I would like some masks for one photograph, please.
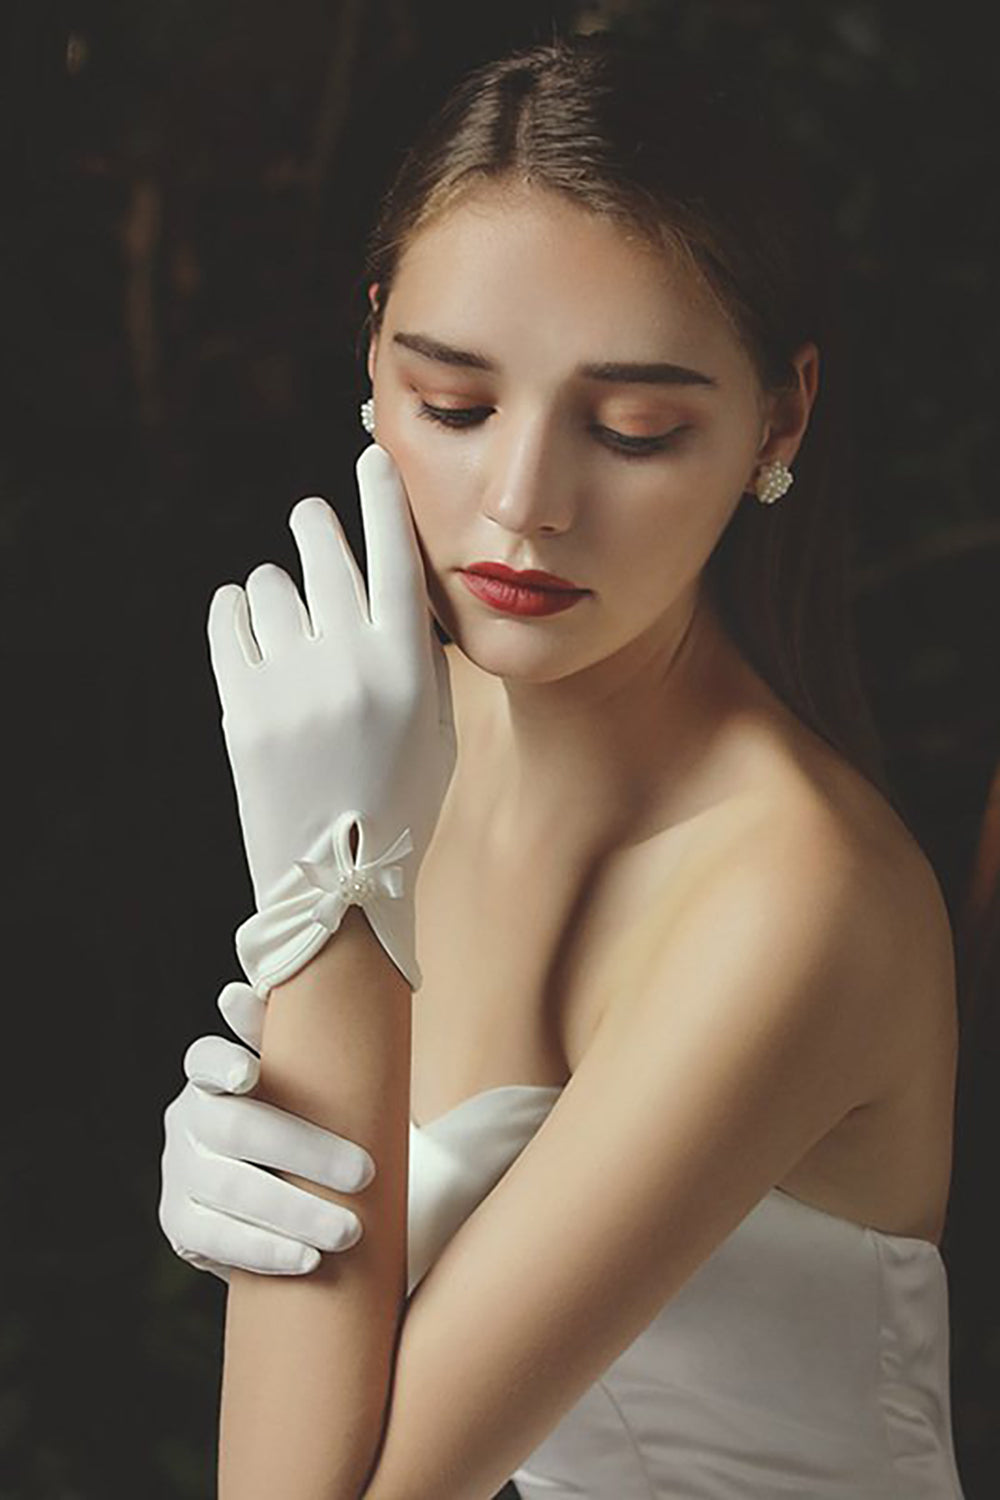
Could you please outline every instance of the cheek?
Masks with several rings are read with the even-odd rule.
[[[688,584],[703,568],[739,502],[739,480],[719,472],[717,465],[690,462],[660,476],[640,495],[633,495],[625,517],[622,510],[605,511],[600,535],[595,538],[595,551],[614,575],[628,581],[636,606],[640,608],[651,598],[662,600],[664,591],[669,595]]]
[[[454,539],[457,512],[455,475],[437,456],[431,457],[419,438],[409,440],[387,433],[379,436],[380,443],[390,451],[400,471],[409,502],[411,515],[422,546],[431,561],[435,561],[450,538]]]

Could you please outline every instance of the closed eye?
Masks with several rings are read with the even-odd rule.
[[[603,442],[624,457],[644,457],[667,449],[683,434],[691,430],[690,424],[684,424],[664,434],[641,438],[623,434],[595,423],[591,430],[600,435]],[[458,408],[438,408],[420,399],[418,406],[418,415],[453,430],[460,430],[478,425],[492,412],[491,407]]]

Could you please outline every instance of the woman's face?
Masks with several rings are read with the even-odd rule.
[[[379,444],[391,452],[403,476],[426,565],[433,613],[465,654],[488,673],[538,682],[555,680],[610,657],[640,637],[674,639],[691,614],[700,572],[753,476],[765,426],[765,406],[753,368],[722,314],[689,277],[616,226],[543,189],[479,191],[418,235],[401,261],[369,359]],[[469,592],[461,570],[482,560],[553,573],[588,591],[572,609],[530,617],[501,611]],[[677,366],[654,379],[626,379],[627,371],[583,372],[582,366],[612,364]],[[421,340],[476,354],[493,368],[441,355]],[[425,408],[469,416],[436,419]]]

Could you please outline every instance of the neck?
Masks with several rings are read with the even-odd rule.
[[[687,787],[733,703],[734,671],[743,666],[709,603],[700,596],[687,598],[652,630],[598,663],[551,683],[492,677],[477,696],[475,750],[470,745],[467,790],[482,835],[494,851],[515,850],[527,838],[547,838],[571,829],[587,837],[641,826],[643,815],[663,805],[665,789]],[[455,708],[460,714],[461,689]]]

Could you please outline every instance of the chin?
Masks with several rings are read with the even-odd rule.
[[[504,618],[471,621],[454,617],[454,629],[447,627],[452,639],[465,657],[484,673],[505,680],[537,684],[553,683],[573,675],[594,664],[593,641],[589,652],[581,640],[556,639],[554,635]]]

